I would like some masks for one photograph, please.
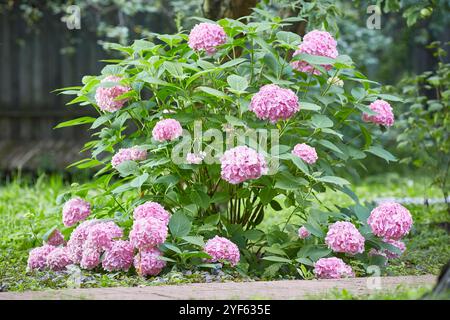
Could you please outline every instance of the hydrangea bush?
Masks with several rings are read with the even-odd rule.
[[[350,190],[346,179],[369,153],[390,160],[396,159],[372,139],[369,130],[393,124],[392,110],[388,102],[390,96],[382,94],[378,85],[356,70],[350,57],[337,51],[337,41],[326,31],[312,30],[302,40],[298,35],[282,30],[294,20],[275,17],[269,21],[245,23],[229,19],[212,22],[204,19],[187,34],[157,35],[151,40],[137,40],[131,46],[112,45],[124,58],[110,61],[98,76],[84,76],[81,87],[65,88],[62,93],[77,95],[71,102],[98,111],[98,117],[84,117],[63,123],[59,127],[90,124],[93,139],[84,146],[90,157],[75,163],[76,167],[96,169],[95,177],[91,183],[73,186],[72,190],[57,198],[62,207],[66,244],[62,241],[50,242],[30,253],[29,269],[51,268],[58,271],[70,262],[87,269],[112,271],[133,269],[142,276],[158,274],[164,270],[206,268],[236,268],[241,272],[255,275],[294,274],[303,278],[317,277],[332,278],[365,274],[369,265],[385,265],[388,252],[399,255],[402,251],[393,243],[408,232],[411,225],[410,213],[400,205],[371,209],[361,205]],[[314,206],[317,196],[328,188],[346,193],[356,201],[352,208],[339,208],[339,212],[322,212]],[[291,210],[291,214],[283,225],[275,225],[265,231],[258,228],[267,211]],[[63,249],[52,255],[53,243]]]

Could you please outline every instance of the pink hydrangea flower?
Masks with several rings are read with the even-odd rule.
[[[297,144],[292,151],[292,154],[300,158],[305,162],[309,164],[312,164],[316,162],[318,158],[315,148],[308,145],[304,143],[300,144]]]
[[[407,209],[398,203],[390,202],[386,202],[373,209],[367,221],[374,235],[384,238],[397,240],[409,233],[413,223],[411,214]]]
[[[164,267],[166,266],[166,262],[160,258],[163,254],[156,248],[147,248],[139,251],[139,253],[135,256],[134,261],[134,265],[138,273],[142,276],[150,275],[154,276],[159,274]]]
[[[71,259],[70,258],[67,248],[63,247],[58,247],[52,251],[48,254],[46,262],[48,267],[52,270],[55,271],[60,271],[65,270],[67,266],[72,264],[73,263]]]
[[[158,219],[162,221],[167,225],[169,223],[170,217],[170,213],[163,208],[159,203],[149,201],[135,208],[133,216],[135,220],[152,217]]]
[[[300,108],[297,95],[291,90],[282,88],[274,84],[268,84],[260,88],[259,92],[253,95],[249,106],[249,110],[255,113],[257,117],[262,120],[269,120],[274,123],[280,120],[286,120],[293,116]]]
[[[182,135],[182,129],[181,125],[177,120],[171,119],[165,119],[156,123],[156,124],[152,131],[152,135],[155,140],[161,142],[174,140]]]
[[[188,153],[186,157],[186,162],[189,164],[201,164],[204,159],[206,155],[206,153],[205,152],[202,152],[198,153]]]
[[[113,242],[110,248],[106,250],[103,258],[102,265],[105,270],[110,271],[117,271],[122,270],[127,271],[131,266],[133,262],[134,254],[134,249],[132,244],[128,241],[118,240]]]
[[[221,178],[232,184],[238,184],[250,179],[257,179],[268,172],[267,165],[263,155],[258,153],[254,150],[246,146],[239,146],[226,151],[220,159],[221,163]]]
[[[90,227],[100,222],[100,220],[88,220],[83,222],[78,226],[73,231],[67,244],[67,249],[71,260],[76,264],[80,263],[82,256],[84,243],[85,243],[88,236]]]
[[[352,223],[345,221],[339,221],[332,224],[329,229],[325,238],[325,242],[328,246],[331,249],[335,252],[340,252],[347,253],[352,255],[364,252],[364,245],[365,239],[358,230]]]
[[[114,239],[120,238],[123,236],[123,232],[121,228],[111,221],[106,222],[101,222],[94,224],[89,227],[88,233],[86,239],[85,245],[91,247],[95,248],[99,250],[105,250],[110,248]]]
[[[116,98],[130,91],[131,89],[130,87],[121,85],[119,84],[122,78],[117,76],[106,76],[101,82],[103,83],[108,82],[119,83],[111,87],[98,87],[96,90],[95,98],[98,105],[101,110],[109,112],[114,112],[122,108],[128,99],[124,99],[116,100]]]
[[[87,247],[86,242],[83,247],[82,256],[80,263],[80,266],[84,269],[89,269],[87,270],[93,269],[99,265],[100,264],[101,252],[98,248],[92,246],[88,246]]]
[[[337,45],[335,40],[328,32],[324,31],[313,30],[305,35],[302,42],[292,56],[294,56],[302,53],[317,56],[321,56],[330,58],[334,59],[338,56]],[[298,60],[291,62],[291,66],[295,69],[302,72],[311,73],[318,75],[321,72],[305,61]],[[333,67],[330,65],[322,65],[326,70],[330,70]]]
[[[129,236],[131,242],[135,248],[142,249],[149,247],[153,247],[158,245],[164,243],[167,237],[168,230],[165,222],[158,219],[151,217],[140,219],[134,221],[132,229]]]
[[[49,236],[46,242],[48,244],[54,246],[59,246],[63,244],[64,244],[64,237],[61,232],[57,229],[55,229]]]
[[[216,24],[210,23],[201,23],[194,26],[189,35],[188,43],[189,47],[196,51],[204,50],[210,55],[214,54],[217,50],[217,46],[221,45],[225,43],[227,39],[226,33],[222,27]]]
[[[114,168],[115,168],[122,163],[126,161],[141,161],[146,159],[147,157],[147,151],[138,147],[130,147],[132,148],[119,149],[119,150],[112,158],[111,163]]]
[[[377,114],[375,115],[370,115],[364,112],[362,116],[363,121],[367,122],[371,122],[375,124],[382,125],[388,127],[392,126],[394,123],[394,117],[393,110],[389,103],[383,100],[377,100],[370,104],[369,108]]]
[[[227,239],[223,237],[216,236],[206,242],[204,249],[204,251],[212,257],[210,262],[219,262],[223,260],[228,261],[233,267],[239,262],[240,258],[240,253],[238,248],[236,244]]]
[[[349,265],[345,264],[343,260],[335,257],[329,258],[322,258],[317,261],[314,265],[314,273],[318,279],[337,279],[345,277],[355,277],[351,267]]]
[[[87,218],[91,213],[91,207],[90,203],[80,198],[73,198],[65,203],[63,207],[63,222],[66,227],[72,226],[78,222]]]
[[[299,238],[304,239],[305,239],[311,235],[311,233],[303,226],[298,229],[298,234]]]
[[[47,267],[47,258],[50,253],[54,250],[56,249],[56,247],[46,244],[43,245],[43,246],[35,248],[30,251],[28,261],[27,263],[29,270],[42,270]]]

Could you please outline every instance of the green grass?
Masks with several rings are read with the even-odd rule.
[[[49,271],[26,273],[26,263],[29,249],[42,244],[42,237],[53,225],[61,225],[61,216],[60,209],[56,204],[56,196],[69,187],[60,176],[42,177],[34,181],[16,179],[6,184],[0,185],[0,290],[17,291],[51,288],[64,288],[75,286],[77,281],[81,281],[81,287],[136,286],[141,285],[173,284],[192,282],[205,282],[211,280],[211,276],[204,273],[185,274],[181,272],[174,271],[155,281],[139,277],[132,273],[97,273],[78,269],[80,276],[76,277],[63,273],[55,273]],[[387,270],[389,275],[403,275],[438,274],[441,268],[450,258],[450,235],[435,223],[448,221],[445,205],[434,205],[429,207],[413,205],[408,207],[413,214],[415,225],[411,233],[405,240],[408,249],[401,259],[393,260]],[[431,188],[424,188],[426,181],[421,180],[413,180],[395,175],[386,175],[367,179],[364,184],[355,186],[354,191],[362,199],[370,200],[376,197],[388,197],[392,196],[407,197],[440,197],[439,189]],[[334,192],[328,192],[321,196],[322,205],[331,206],[335,204],[343,206],[353,203],[348,196]],[[290,212],[286,211],[269,211],[261,228],[266,228],[271,225],[284,223]],[[241,277],[222,274],[212,280],[241,281]]]

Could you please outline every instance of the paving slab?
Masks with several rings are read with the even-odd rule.
[[[71,289],[36,291],[29,291],[20,293],[14,292],[8,292],[0,293],[0,300],[90,300],[164,300],[191,299],[195,300],[212,299],[228,300],[239,299],[267,299],[282,300],[301,299],[313,295],[327,294],[334,289],[345,289],[351,293],[359,295],[375,293],[381,291],[393,290],[399,286],[414,288],[434,285],[437,277],[433,275],[424,275],[421,276],[383,277],[378,280],[372,277],[328,280],[292,280],[270,281],[241,282],[205,283],[174,285],[165,285],[138,287],[90,288],[84,289]]]

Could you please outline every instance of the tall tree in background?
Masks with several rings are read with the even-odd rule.
[[[237,19],[241,17],[246,16],[251,14],[252,10],[257,4],[258,0],[204,0],[202,7],[203,13],[206,18],[213,20],[218,20],[224,18],[228,18]]]

